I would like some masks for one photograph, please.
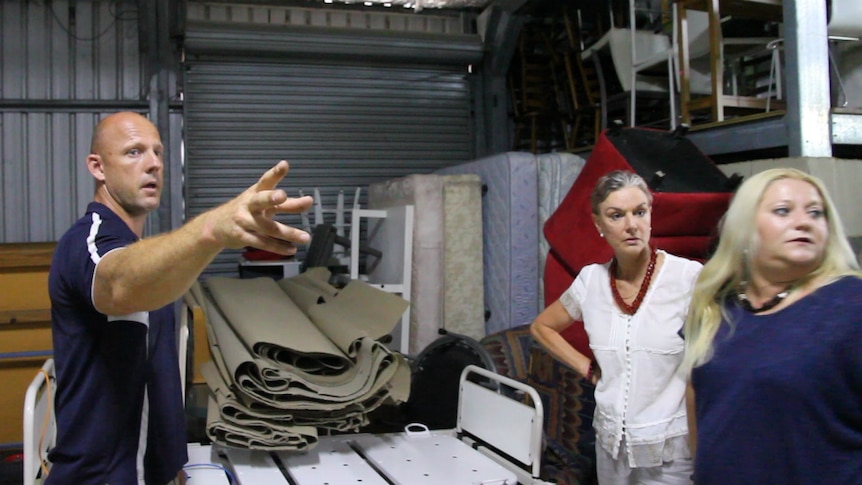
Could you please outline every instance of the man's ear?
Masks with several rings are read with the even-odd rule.
[[[91,153],[87,157],[86,161],[88,170],[97,181],[104,181],[105,178],[103,162],[100,155]]]

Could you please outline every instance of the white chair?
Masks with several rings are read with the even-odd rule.
[[[834,37],[837,40],[844,40],[859,41],[862,36],[862,3],[857,0],[831,0],[829,3],[831,11],[827,27],[830,38]]]
[[[674,88],[675,72],[675,49],[667,35],[635,29],[635,21],[636,15],[635,0],[629,0],[629,8],[630,30],[629,34],[630,50],[630,93],[629,122],[630,126],[635,126],[635,117],[638,88],[645,82],[642,78],[642,73],[662,64],[666,64],[667,72],[667,86],[653,87],[653,89],[666,89],[669,99],[669,107],[670,129],[676,128],[676,114]]]
[[[740,20],[754,18],[752,12],[748,12],[746,4],[754,4],[753,0],[734,2],[724,2],[720,13],[718,2],[708,3],[704,12],[704,4],[693,0],[677,0],[674,4],[674,46],[679,62],[677,81],[681,92],[681,110],[684,123],[691,123],[691,112],[707,110],[711,112],[710,121],[720,122],[725,119],[725,109],[742,110],[767,110],[767,100],[755,95],[741,95],[738,90],[736,71],[732,70],[725,77],[725,65],[736,64],[735,60],[760,58],[768,56],[767,44],[773,39],[769,37],[725,37],[722,33],[722,24],[731,19],[733,15],[739,15]],[[757,10],[759,20],[765,21],[780,18],[780,3],[771,0],[762,4],[765,10]],[[696,100],[693,95],[705,95]],[[728,12],[723,12],[723,7],[728,7]],[[769,78],[770,87],[774,80]]]
[[[688,40],[688,56],[690,65],[689,80],[690,93],[702,95],[710,95],[712,90],[711,75],[709,24],[709,12],[694,10],[686,10],[686,25]],[[725,65],[724,59],[727,55],[726,50],[731,48],[736,56],[764,50],[771,48],[768,44],[771,39],[767,37],[727,37],[722,34],[719,49],[721,59],[720,64]],[[674,33],[673,40],[677,58],[679,53],[680,29],[676,4],[674,4]],[[679,70],[675,71],[676,84],[680,85]],[[735,91],[737,87],[731,82],[731,89]],[[723,18],[722,23],[731,19]]]
[[[671,80],[673,52],[669,38],[665,35],[648,31],[614,27],[607,31],[600,40],[586,49],[581,54],[582,62],[592,62],[593,56],[606,48],[609,53],[621,90],[629,96],[630,105],[627,109],[629,123],[634,127],[635,97],[638,92],[669,93],[668,81]],[[646,75],[646,71],[662,63],[668,63],[668,71],[659,75]]]
[[[635,18],[638,0],[629,0],[629,27],[612,27],[597,41],[581,51],[581,62],[591,62],[595,55],[602,51],[608,52],[613,64],[613,69],[622,91],[627,99],[626,110],[629,126],[636,125],[636,105],[638,93],[668,94],[670,102],[670,126],[675,127],[675,100],[673,92],[674,50],[669,36],[665,34],[637,28]],[[666,63],[666,72],[656,72],[658,67]],[[615,25],[613,9],[610,10],[611,25]],[[607,102],[610,95],[602,98]]]
[[[838,99],[841,107],[847,107],[848,101],[844,85],[833,49],[839,42],[859,42],[862,37],[862,3],[858,0],[829,0],[829,19],[827,25],[830,61],[838,86]]]
[[[31,382],[25,394],[23,427],[24,441],[24,466],[23,485],[34,485],[41,482],[42,477],[46,476],[51,467],[47,459],[47,454],[54,445],[56,438],[56,425],[54,412],[55,376],[53,359],[48,359]]]

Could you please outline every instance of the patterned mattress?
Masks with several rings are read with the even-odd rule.
[[[490,312],[485,331],[489,334],[530,323],[543,307],[541,284],[547,245],[541,231],[542,225],[568,191],[586,161],[582,157],[570,154],[547,154],[538,156],[522,152],[508,152],[445,168],[435,172],[441,174],[477,174],[483,183],[482,212],[483,217],[485,304]]]
[[[483,296],[482,225],[481,181],[477,175],[466,174],[458,175],[418,174],[374,184],[369,187],[369,208],[376,209],[400,205],[414,205],[413,261],[412,265],[409,354],[415,355],[436,339],[441,328],[480,340],[485,334]]]
[[[554,212],[568,192],[584,166],[589,153],[584,153],[577,155],[566,153],[552,153],[537,155],[538,184],[539,250],[539,308],[542,309],[546,306],[544,301],[543,276],[546,260],[550,247],[542,232],[542,228],[550,216]]]

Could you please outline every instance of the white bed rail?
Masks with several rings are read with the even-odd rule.
[[[519,483],[546,483],[539,480],[541,460],[543,417],[543,408],[541,400],[536,390],[525,384],[474,365],[469,365],[461,373],[457,425],[456,430],[459,434],[465,432],[479,439],[477,449],[519,474]],[[467,380],[471,374],[476,374],[530,396],[531,406],[502,394],[501,389],[493,390],[481,384]],[[501,456],[492,449],[482,446],[483,442],[516,460],[531,471],[531,476],[527,476],[525,469],[512,467],[511,461]]]

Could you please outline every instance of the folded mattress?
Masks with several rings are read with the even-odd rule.
[[[550,246],[542,231],[542,227],[554,212],[571,188],[585,165],[589,153],[583,153],[579,155],[567,153],[550,153],[537,156],[538,191],[539,247],[539,306],[541,310],[545,307],[544,294],[544,270]]]
[[[415,174],[401,178],[373,184],[369,188],[369,209],[380,209],[402,205],[414,205],[413,257],[411,277],[409,354],[416,355],[439,336],[441,329],[480,339],[485,335],[483,297],[482,222],[481,181],[478,176],[470,174],[443,175],[439,174]]]
[[[538,207],[536,158],[532,153],[508,152],[442,169],[435,173],[448,174],[464,173],[478,175],[483,185],[482,208],[482,229],[484,240],[484,301],[488,311],[488,319],[484,327],[488,334],[529,322],[534,318],[538,309]]]
[[[485,328],[488,334],[530,323],[544,307],[541,290],[544,259],[549,247],[540,231],[544,223],[568,191],[586,160],[573,154],[561,153],[537,155],[524,152],[506,152],[438,170],[440,174],[469,173],[478,175],[482,181],[484,194],[482,199],[485,302],[489,315]]]

